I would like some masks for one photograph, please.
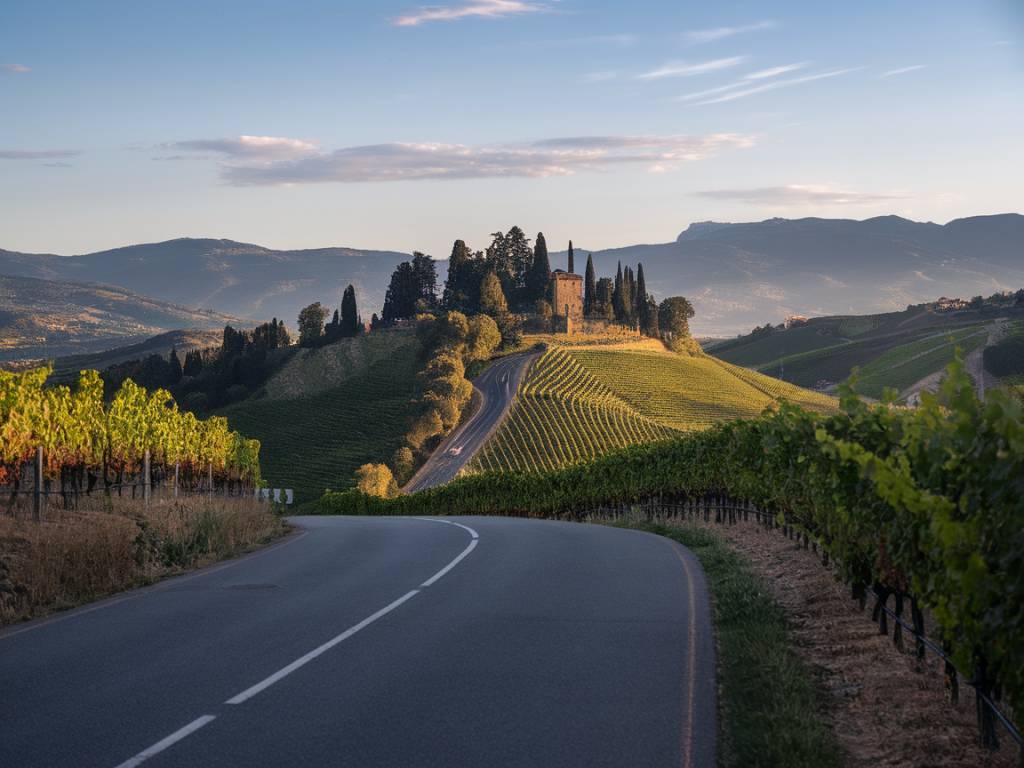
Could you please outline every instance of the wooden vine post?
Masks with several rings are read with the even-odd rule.
[[[144,451],[143,464],[143,483],[144,503],[147,507],[150,503],[151,493],[151,454],[149,448]]]
[[[36,452],[34,468],[33,518],[35,522],[40,522],[41,518],[43,487],[43,448],[41,445],[36,447]]]

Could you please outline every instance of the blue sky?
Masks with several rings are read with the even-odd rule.
[[[0,248],[69,254],[181,236],[225,237],[284,248],[338,245],[428,252],[444,258],[456,236],[482,248],[489,232],[515,225],[590,249],[671,240],[692,221],[817,216],[862,218],[887,213],[942,222],[961,216],[1021,210],[1024,194],[1024,6],[1012,0],[788,3],[576,0],[439,0],[431,7],[403,0],[310,0],[3,3],[0,10]]]

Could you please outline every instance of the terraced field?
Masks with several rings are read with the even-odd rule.
[[[551,348],[538,360],[521,385],[517,400],[505,423],[471,464],[470,470],[528,471],[568,465],[621,446],[663,439],[682,432],[706,428],[719,421],[755,416],[782,397],[820,411],[835,408],[835,400],[708,357],[686,357],[668,353],[624,348]]]
[[[344,380],[332,387],[317,386],[319,393],[299,397],[279,399],[249,399],[221,411],[232,428],[261,440],[261,463],[263,474],[272,487],[290,487],[295,489],[298,503],[319,499],[325,488],[340,489],[351,483],[356,468],[364,463],[389,461],[403,440],[418,368],[416,344],[395,345],[390,357],[347,372]],[[337,354],[327,347],[319,351],[332,358]],[[314,362],[306,359],[295,363],[308,367]]]

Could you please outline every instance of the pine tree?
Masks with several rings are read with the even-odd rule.
[[[442,305],[445,310],[468,311],[470,298],[474,293],[471,286],[471,275],[473,269],[471,252],[464,241],[460,239],[455,241],[449,261],[447,278],[442,299]]]
[[[588,254],[585,276],[584,289],[584,315],[590,315],[595,314],[596,288],[596,282],[595,271],[592,258],[592,254]]]
[[[535,245],[533,265],[527,277],[526,294],[526,299],[532,306],[546,298],[549,288],[551,271],[549,257],[545,239],[543,233],[538,233]]]
[[[574,253],[573,244],[570,239],[568,248],[567,267],[567,271],[570,273],[574,273]]]
[[[360,325],[357,309],[354,287],[350,283],[344,291],[341,305],[340,332],[342,336],[353,336],[359,333],[360,329]]]
[[[183,375],[183,368],[175,348],[172,348],[169,359],[168,380],[171,385],[177,384],[181,379]]]

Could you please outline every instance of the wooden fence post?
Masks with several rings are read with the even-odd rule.
[[[34,473],[33,517],[35,522],[41,522],[41,516],[43,485],[43,448],[40,444],[36,450]]]
[[[151,452],[147,448],[144,453],[143,466],[143,483],[144,503],[147,507],[150,503],[151,493]]]
[[[179,472],[180,466],[180,462],[175,462],[174,476],[174,480],[173,495],[175,499],[178,498]]]
[[[211,497],[214,495],[213,468],[212,460],[208,466],[208,475],[209,493]]]

